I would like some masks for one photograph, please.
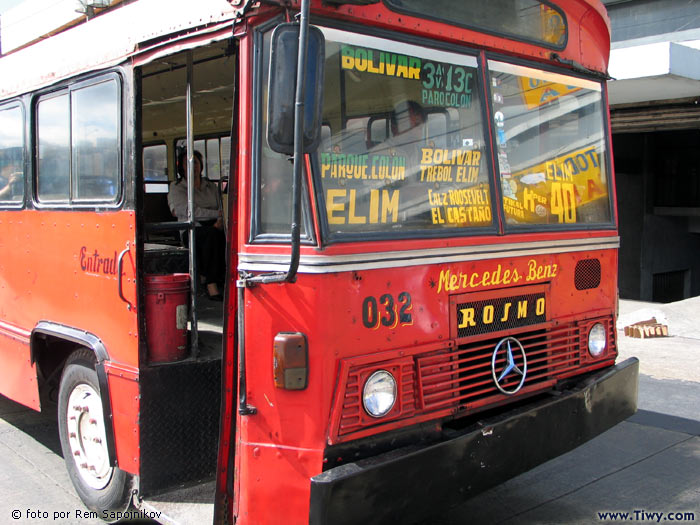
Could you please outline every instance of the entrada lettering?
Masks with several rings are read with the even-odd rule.
[[[112,257],[102,257],[96,248],[93,253],[88,253],[87,247],[83,246],[80,250],[80,264],[81,270],[87,273],[110,275],[117,275],[117,252],[115,251]]]

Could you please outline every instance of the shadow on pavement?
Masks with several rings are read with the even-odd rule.
[[[59,438],[56,412],[58,407],[53,403],[42,400],[43,412],[37,412],[29,408],[15,402],[3,396],[0,396],[0,416],[4,421],[32,437],[38,442],[60,457],[62,457],[61,447]]]

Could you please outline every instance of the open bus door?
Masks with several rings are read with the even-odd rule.
[[[210,522],[214,487],[209,480],[215,472],[221,397],[221,347],[230,337],[231,302],[229,270],[225,275],[223,303],[207,299],[197,266],[194,211],[185,223],[173,216],[168,200],[169,189],[177,183],[176,162],[183,152],[188,164],[187,174],[192,174],[193,151],[202,153],[204,178],[216,186],[226,214],[227,268],[235,267],[237,216],[236,180],[238,156],[238,43],[228,32],[227,37],[182,51],[177,45],[171,54],[162,54],[139,65],[135,74],[140,86],[141,139],[163,145],[160,160],[143,167],[141,232],[142,262],[139,275],[143,277],[189,274],[187,353],[175,362],[152,362],[151,345],[142,353],[141,378],[142,406],[140,499],[136,502],[139,508],[162,511],[175,520]],[[146,312],[142,325],[147,335],[152,327]],[[192,502],[205,513],[191,516]],[[189,210],[194,210],[193,195],[188,195]],[[149,295],[149,289],[141,289],[142,295]],[[191,180],[181,182],[192,188]]]

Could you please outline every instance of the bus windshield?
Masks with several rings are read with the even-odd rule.
[[[477,57],[435,50],[325,28],[326,44],[323,139],[315,160],[315,173],[322,220],[329,239],[408,236],[481,234],[497,232],[499,206],[507,229],[610,225],[612,218],[600,83],[494,61],[488,61],[489,95],[485,95]],[[483,117],[487,99],[492,98],[494,160],[490,160],[489,129]],[[495,199],[496,181],[502,197]]]
[[[333,30],[326,30],[326,55],[323,141],[319,149],[317,174],[330,237],[355,233],[378,233],[466,229],[483,231],[493,227],[492,194],[482,113],[483,97],[478,79],[477,59],[473,56],[441,52]]]

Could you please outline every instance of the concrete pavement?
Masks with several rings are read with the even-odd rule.
[[[700,321],[697,316],[700,312],[700,296],[682,301],[665,305],[632,301],[620,301],[620,313],[617,326],[619,359],[623,360],[635,355],[640,362],[639,408],[643,409],[700,421]],[[625,336],[623,332],[624,327],[635,322],[649,319],[655,316],[658,321],[669,325],[669,337],[639,339]]]
[[[82,517],[82,513],[87,511],[73,490],[61,454],[56,419],[53,413],[37,413],[0,396],[0,455],[2,462],[0,469],[0,523],[38,524],[58,523],[88,525],[105,523],[100,520]]]

